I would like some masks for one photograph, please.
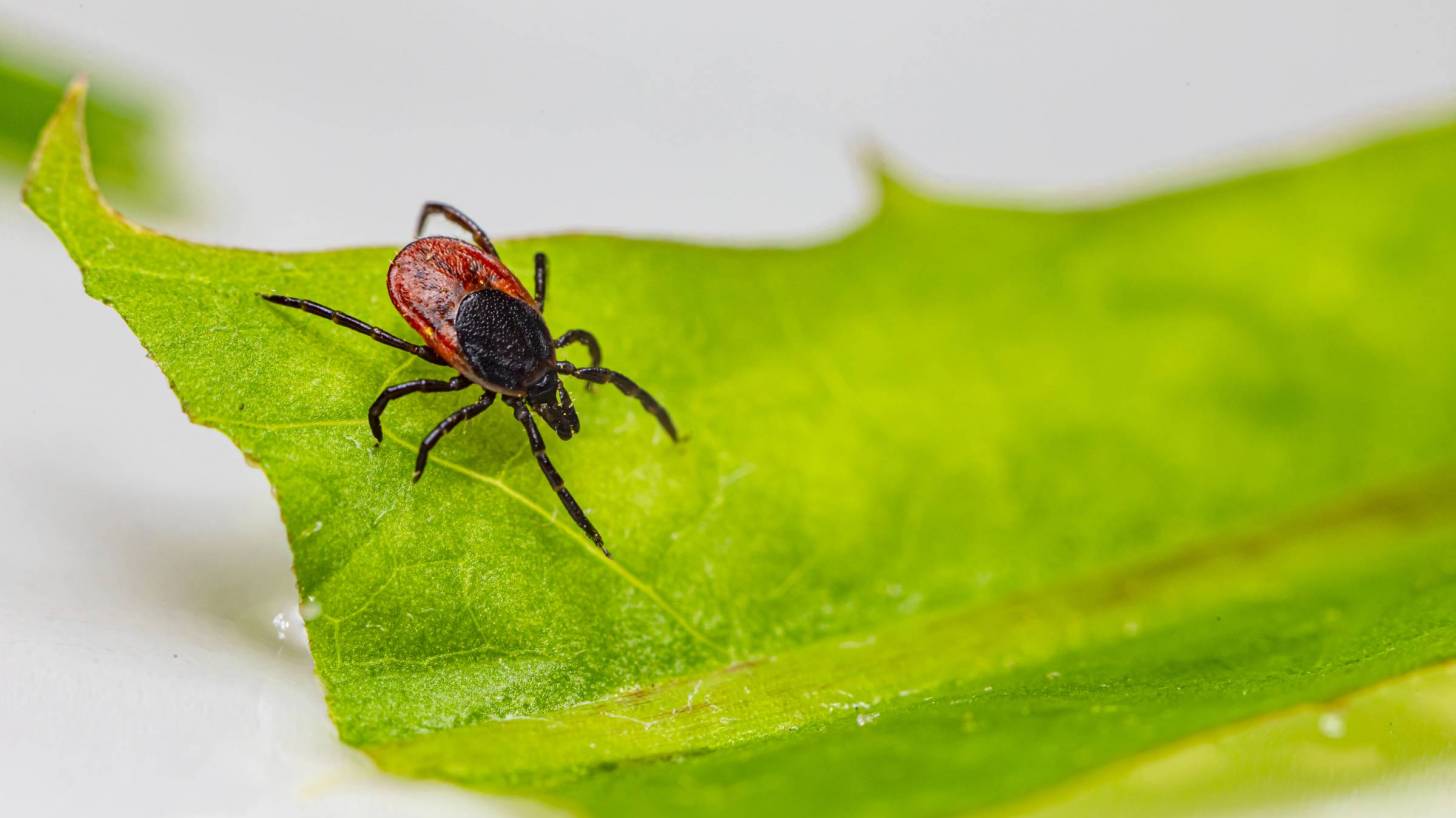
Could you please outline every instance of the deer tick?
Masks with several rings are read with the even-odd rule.
[[[312,301],[274,294],[261,295],[264,300],[319,316],[433,364],[450,367],[459,374],[446,380],[418,379],[386,387],[369,408],[368,423],[377,443],[383,439],[380,417],[391,401],[411,393],[460,391],[475,386],[483,390],[482,397],[447,416],[426,435],[418,450],[413,477],[418,482],[426,466],[431,449],[453,428],[485,411],[498,398],[511,408],[546,479],[576,524],[610,558],[602,538],[569,491],[547,456],[542,436],[532,417],[532,410],[564,441],[580,430],[579,419],[560,376],[576,377],[592,384],[611,384],[627,396],[636,398],[676,442],[677,433],[667,411],[648,393],[623,374],[602,367],[598,340],[587,330],[573,329],[553,339],[543,319],[548,272],[546,255],[535,253],[535,294],[533,299],[502,261],[487,234],[459,209],[436,201],[424,204],[416,229],[416,239],[397,253],[388,270],[387,285],[391,301],[406,321],[425,341],[424,345],[413,344],[354,317]],[[474,245],[459,239],[437,236],[421,238],[427,220],[438,213],[472,235]],[[556,357],[556,349],[578,342],[587,348],[592,366],[580,368]]]

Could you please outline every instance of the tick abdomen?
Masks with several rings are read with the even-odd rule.
[[[515,277],[502,263],[473,245],[449,237],[425,237],[406,245],[394,258],[387,274],[387,286],[392,303],[409,324],[442,359],[463,372],[473,369],[464,355],[455,323],[462,302],[472,293],[493,290],[523,301],[529,310],[534,301]]]

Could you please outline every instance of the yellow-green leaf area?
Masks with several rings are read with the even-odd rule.
[[[521,271],[539,249],[552,257],[551,328],[587,327],[603,341],[607,364],[627,372],[669,406],[686,439],[674,445],[635,404],[608,390],[576,391],[582,434],[548,444],[557,465],[619,559],[602,558],[560,509],[508,413],[493,410],[444,439],[419,485],[409,481],[417,441],[467,396],[431,394],[397,402],[385,416],[386,442],[375,448],[364,413],[384,385],[444,372],[318,319],[261,302],[259,291],[314,299],[409,337],[384,292],[384,271],[410,225],[412,203],[400,203],[401,231],[375,248],[276,254],[190,244],[133,226],[103,204],[88,174],[78,88],[45,130],[25,198],[68,248],[91,294],[115,307],[158,363],[194,421],[220,429],[268,474],[288,530],[315,663],[341,736],[392,771],[538,797],[593,815],[952,815],[1012,803],[1097,768],[1214,728],[1337,695],[1456,656],[1456,337],[1448,306],[1456,301],[1456,126],[1403,135],[1324,161],[1103,209],[1055,213],[938,202],[885,178],[878,213],[843,239],[802,248],[721,247],[577,234],[499,243],[506,262]]]

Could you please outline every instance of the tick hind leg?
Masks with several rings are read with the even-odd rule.
[[[566,488],[563,480],[547,456],[544,441],[525,401],[519,398],[505,397],[504,401],[513,408],[515,417],[525,430],[532,452],[549,484],[555,492],[573,520],[596,546],[610,559],[611,555],[605,546],[600,535],[572,495]]]
[[[416,238],[423,235],[425,225],[430,216],[438,214],[470,233],[472,237],[479,247],[491,256],[499,260],[499,254],[484,230],[461,211],[450,205],[441,202],[431,201],[425,203],[417,223]]]
[[[558,371],[592,383],[610,383],[625,395],[637,399],[646,411],[654,416],[673,440],[678,441],[676,429],[667,411],[646,391],[629,378],[615,371],[598,367],[578,368],[566,361],[558,361],[557,366]]]
[[[430,452],[442,437],[456,426],[485,411],[492,404],[496,397],[496,393],[487,391],[477,402],[461,408],[445,418],[424,438],[418,451],[413,480],[418,482],[427,464]]]
[[[347,314],[308,300],[273,294],[258,294],[266,301],[283,306],[301,310],[309,314],[325,318],[339,325],[365,335],[380,343],[412,354],[434,364],[445,365],[444,361],[432,350],[427,347],[410,343],[385,331]]]
[[[473,383],[465,376],[457,376],[447,381],[426,379],[414,380],[390,386],[384,389],[371,406],[368,413],[368,420],[371,431],[377,442],[382,442],[382,430],[380,418],[390,402],[396,399],[412,393],[431,393],[463,390]]]

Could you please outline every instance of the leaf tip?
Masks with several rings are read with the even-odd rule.
[[[87,74],[78,74],[69,83],[56,109],[41,131],[21,190],[21,199],[43,222],[47,223],[80,263],[78,241],[87,236],[94,236],[96,229],[115,226],[132,233],[150,233],[146,229],[129,221],[106,202],[95,180],[85,117],[89,86]],[[87,231],[77,230],[74,218],[67,225],[59,218],[63,208],[70,208],[90,220]]]
[[[867,174],[876,179],[886,176],[888,163],[885,151],[880,143],[871,137],[862,136],[857,140],[854,150],[857,165]]]
[[[889,157],[888,153],[880,143],[870,138],[860,138],[855,150],[856,163],[867,177],[873,182],[875,190],[882,198],[892,195],[894,191],[905,188],[893,166],[893,162]]]
[[[871,181],[873,194],[877,197],[880,216],[897,204],[909,201],[921,200],[926,197],[916,191],[915,187],[906,181],[911,175],[898,165],[883,146],[872,139],[861,138],[855,150],[856,163]]]
[[[86,72],[82,72],[75,75],[68,84],[66,89],[65,96],[66,100],[76,99],[84,102],[89,84],[89,76]]]
[[[90,80],[84,72],[75,76],[68,85],[57,108],[42,129],[28,167],[26,177],[21,189],[22,201],[43,218],[41,211],[43,205],[41,193],[56,195],[56,184],[46,182],[46,177],[53,172],[53,164],[65,162],[69,153],[74,161],[79,163],[89,184],[94,189],[91,172],[89,152],[84,131],[84,109]]]

